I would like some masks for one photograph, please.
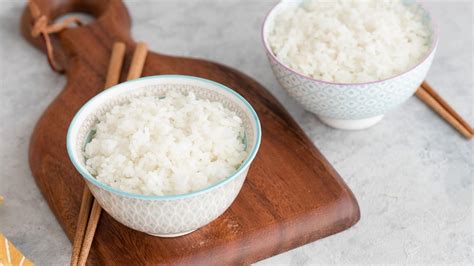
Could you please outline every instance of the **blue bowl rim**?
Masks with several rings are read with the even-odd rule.
[[[86,102],[74,116],[68,129],[66,140],[67,151],[70,159],[76,169],[86,180],[107,191],[121,196],[144,200],[175,200],[187,198],[199,195],[208,192],[224,185],[231,181],[241,174],[251,163],[255,157],[259,148],[261,141],[261,126],[260,121],[255,110],[246,99],[235,91],[224,85],[207,79],[185,75],[154,75],[140,78],[118,84],[111,87],[98,94]],[[77,120],[81,113],[85,111],[89,106],[93,102],[100,98],[105,97],[109,94],[118,90],[122,90],[132,83],[140,82],[145,80],[156,79],[168,79],[170,78],[179,78],[191,80],[195,80],[210,84],[226,91],[232,94],[246,106],[252,115],[256,128],[256,142],[248,156],[240,166],[233,174],[218,182],[206,188],[188,193],[172,195],[156,196],[144,195],[126,192],[112,187],[106,184],[101,182],[95,178],[74,158],[72,144],[73,140],[71,135],[72,130],[76,127]]]

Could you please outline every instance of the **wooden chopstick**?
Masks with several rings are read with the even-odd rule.
[[[91,246],[95,233],[102,209],[98,202],[94,198],[92,209],[90,213],[86,230],[83,239],[77,266],[78,265],[82,266],[86,264],[87,259]],[[131,63],[127,80],[135,79],[140,77],[144,67],[148,50],[146,43],[138,43],[135,48]]]
[[[416,92],[417,97],[421,100],[431,108],[453,127],[464,137],[467,139],[471,139],[474,134],[473,128],[456,112],[454,110],[448,103],[441,98],[427,82],[423,82],[419,89]]]
[[[447,103],[426,81],[424,81],[421,86],[438,102],[457,120],[472,134],[474,134],[474,129]]]
[[[126,48],[125,44],[121,42],[116,42],[113,46],[111,57],[104,87],[104,89],[106,89],[115,85],[119,82],[121,72],[124,58],[125,54]]]
[[[91,245],[92,244],[95,233],[100,216],[102,209],[99,203],[94,198],[92,209],[90,213],[87,226],[81,247],[80,251],[80,255],[78,259],[78,264],[76,265],[85,265],[87,260]]]
[[[138,42],[136,46],[132,59],[132,60],[127,78],[127,80],[131,80],[139,78],[141,76],[146,59],[148,48],[146,44],[142,42]]]
[[[70,266],[76,266],[78,261],[81,248],[86,228],[87,224],[92,203],[93,198],[91,193],[86,184],[83,190],[83,194],[81,204],[79,216],[78,220],[74,239],[73,243],[71,261]]]
[[[71,260],[71,266],[76,266],[78,262],[81,249],[89,218],[93,197],[86,184],[84,187],[80,210],[74,239],[73,244]],[[116,42],[113,46],[111,57],[109,63],[108,70],[104,87],[106,89],[118,83],[125,53],[125,44],[120,42]]]

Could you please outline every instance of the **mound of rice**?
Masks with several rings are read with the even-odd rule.
[[[423,23],[422,11],[414,5],[408,6],[403,4],[401,0],[339,0],[335,1],[321,0],[304,0],[302,4],[285,9],[275,16],[273,28],[270,29],[268,37],[269,44],[276,57],[284,64],[298,72],[316,79],[332,82],[349,83],[358,83],[375,81],[392,77],[402,73],[414,66],[424,57],[429,49],[431,38],[431,32],[428,26]]]
[[[85,148],[86,167],[98,180],[122,191],[146,195],[170,195],[186,193],[207,187],[231,175],[241,164],[247,155],[243,141],[244,129],[241,119],[233,112],[226,108],[220,103],[196,98],[192,92],[186,95],[171,91],[161,98],[148,96],[133,99],[127,104],[115,106],[100,119],[95,129],[96,133]]]

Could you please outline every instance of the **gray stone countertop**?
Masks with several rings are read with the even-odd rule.
[[[361,209],[361,219],[355,226],[348,230],[257,263],[262,265],[287,264],[298,265],[348,263],[421,263],[425,264],[444,263],[474,264],[473,215],[473,141],[468,142],[414,96],[399,108],[391,112],[375,127],[362,131],[351,132],[334,130],[324,125],[312,114],[305,111],[285,93],[276,81],[266,60],[259,33],[263,17],[275,1],[238,0],[222,1],[176,1],[128,0],[127,4],[133,19],[133,35],[136,40],[145,40],[153,51],[209,59],[237,68],[260,82],[278,98],[308,134],[314,143],[334,166],[355,194]],[[44,55],[25,42],[19,34],[19,18],[25,1],[0,0],[0,159],[0,194],[6,198],[0,209],[0,230],[24,253],[39,265],[69,265],[71,246],[38,189],[30,172],[27,159],[29,138],[36,121],[47,106],[65,85],[65,77],[51,72]],[[427,3],[439,23],[441,36],[438,52],[427,79],[452,106],[473,125],[473,106],[473,3],[469,1],[443,1]]]

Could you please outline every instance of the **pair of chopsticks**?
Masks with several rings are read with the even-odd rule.
[[[78,221],[74,239],[71,261],[71,266],[81,265],[85,265],[91,246],[102,209],[98,202],[93,197],[86,184],[84,187],[82,199]],[[104,90],[116,84],[118,84],[125,54],[126,47],[124,43],[118,42],[113,45],[112,54],[110,59]],[[146,44],[142,43],[138,43],[135,49],[127,78],[127,80],[135,79],[140,77],[143,69],[148,49]]]
[[[439,96],[429,84],[425,81],[416,92],[417,97],[425,103],[430,107],[461,134],[461,135],[467,139],[471,139],[474,135],[474,131],[472,127],[450,106]]]

